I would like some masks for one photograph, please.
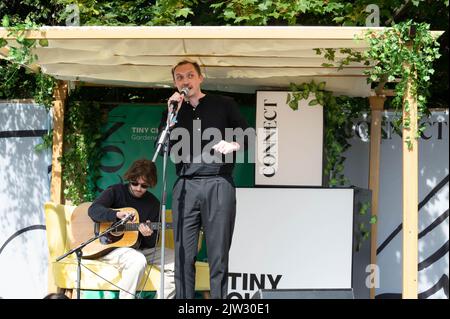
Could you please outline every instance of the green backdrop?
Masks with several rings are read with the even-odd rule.
[[[149,105],[123,104],[115,107],[109,111],[107,124],[102,129],[106,137],[102,144],[104,154],[101,160],[101,166],[100,170],[101,176],[97,183],[100,191],[111,185],[122,181],[122,177],[127,169],[134,160],[142,158],[152,159],[155,149],[154,145],[157,135],[157,129],[160,122],[162,112],[167,107],[164,105]],[[254,163],[248,163],[247,154],[245,154],[246,163],[236,164],[234,171],[234,179],[237,187],[254,187]],[[174,164],[169,159],[167,167],[167,208],[171,209],[171,203],[172,187],[176,179],[175,168]],[[158,156],[156,162],[158,177],[158,185],[150,191],[161,200],[162,182],[162,157]],[[240,108],[243,115],[248,121],[249,125],[255,127],[255,108],[250,106],[242,106]]]

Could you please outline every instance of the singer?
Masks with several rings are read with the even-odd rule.
[[[122,278],[119,284],[120,290],[119,299],[130,299],[136,297],[137,287],[143,277],[147,263],[160,264],[161,253],[160,248],[156,247],[157,231],[154,231],[143,222],[148,221],[158,222],[159,218],[160,202],[152,193],[147,191],[149,187],[154,187],[157,183],[156,165],[151,161],[146,159],[141,159],[133,162],[123,177],[128,183],[121,183],[113,185],[102,192],[89,208],[88,214],[95,222],[114,222],[119,219],[127,219],[136,220],[127,216],[125,212],[113,210],[115,208],[132,207],[138,211],[140,224],[138,241],[135,247],[124,247],[118,248],[98,259],[106,263],[112,264],[121,271]],[[175,298],[174,264],[174,250],[165,248],[165,273],[163,299]],[[160,296],[161,291],[157,290],[156,299]]]
[[[231,98],[202,92],[201,85],[204,79],[199,64],[184,59],[172,68],[172,75],[177,91],[168,99],[168,109],[163,113],[160,126],[161,130],[172,113],[176,113],[176,122],[170,123],[173,127],[170,139],[170,146],[180,143],[188,145],[189,153],[171,154],[172,159],[177,156],[180,160],[175,162],[178,178],[174,185],[172,197],[172,205],[175,239],[175,265],[176,299],[194,298],[195,276],[195,265],[199,232],[202,226],[205,234],[210,275],[211,297],[220,299],[227,298],[228,278],[228,261],[235,220],[236,206],[235,189],[232,175],[234,164],[224,160],[224,155],[238,151],[242,147],[235,140],[225,140],[225,128],[240,128],[244,130],[249,126],[240,113],[236,102]],[[223,137],[215,143],[212,137],[204,139],[200,133],[212,129]],[[210,162],[205,160],[205,152],[215,154],[219,161]],[[187,130],[190,134],[173,136],[177,128]],[[197,153],[194,148],[195,143],[202,146],[201,153]],[[213,145],[211,149],[205,150],[207,145]],[[200,121],[201,128],[197,127]],[[200,137],[201,141],[194,140]]]

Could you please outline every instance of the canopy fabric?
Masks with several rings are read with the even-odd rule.
[[[35,51],[38,57],[35,67],[40,67],[43,72],[61,80],[79,81],[105,85],[118,85],[138,87],[173,87],[171,67],[182,59],[190,59],[199,62],[206,79],[202,88],[213,90],[253,93],[257,90],[286,90],[291,82],[298,84],[313,80],[317,82],[326,81],[327,89],[336,93],[354,96],[370,96],[370,88],[363,73],[367,66],[354,62],[340,70],[336,67],[325,67],[321,64],[330,62],[315,53],[315,48],[350,48],[360,51],[367,49],[366,41],[354,39],[364,35],[368,28],[362,27],[302,27],[298,26],[278,27],[198,26],[142,27],[45,27],[28,33],[29,38],[48,39],[48,47],[38,47]],[[8,46],[17,45],[12,37],[8,37],[6,29],[0,28],[0,36],[8,40]],[[0,53],[4,55],[8,52],[3,49]],[[378,31],[384,28],[370,28]],[[342,57],[337,51],[336,58]]]

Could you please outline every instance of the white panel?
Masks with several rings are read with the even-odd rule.
[[[48,250],[45,231],[43,227],[45,223],[43,207],[44,202],[49,200],[49,178],[48,169],[51,162],[51,151],[35,152],[34,147],[43,141],[37,136],[20,137],[21,134],[29,135],[31,130],[46,130],[49,124],[46,109],[42,106],[31,104],[9,103],[0,103],[0,130],[3,134],[0,139],[0,249],[0,298],[33,298],[42,299],[47,293],[47,278]]]
[[[256,125],[258,138],[257,143],[257,157],[255,168],[255,185],[262,185],[322,186],[323,122],[323,107],[319,105],[309,106],[309,102],[313,97],[299,102],[298,110],[292,110],[286,103],[288,92],[259,91],[257,95],[257,102]]]
[[[352,253],[353,189],[307,189],[285,188],[237,188],[237,211],[235,227],[230,255],[230,263],[229,292],[232,297],[251,297],[258,288],[255,278],[265,286],[260,288],[271,289],[275,287],[270,283],[280,278],[276,288],[351,288]]]

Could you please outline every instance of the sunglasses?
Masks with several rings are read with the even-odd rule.
[[[146,189],[150,186],[148,185],[149,184],[139,183],[135,181],[130,181],[130,184],[135,187],[139,186],[140,184],[141,188]]]

